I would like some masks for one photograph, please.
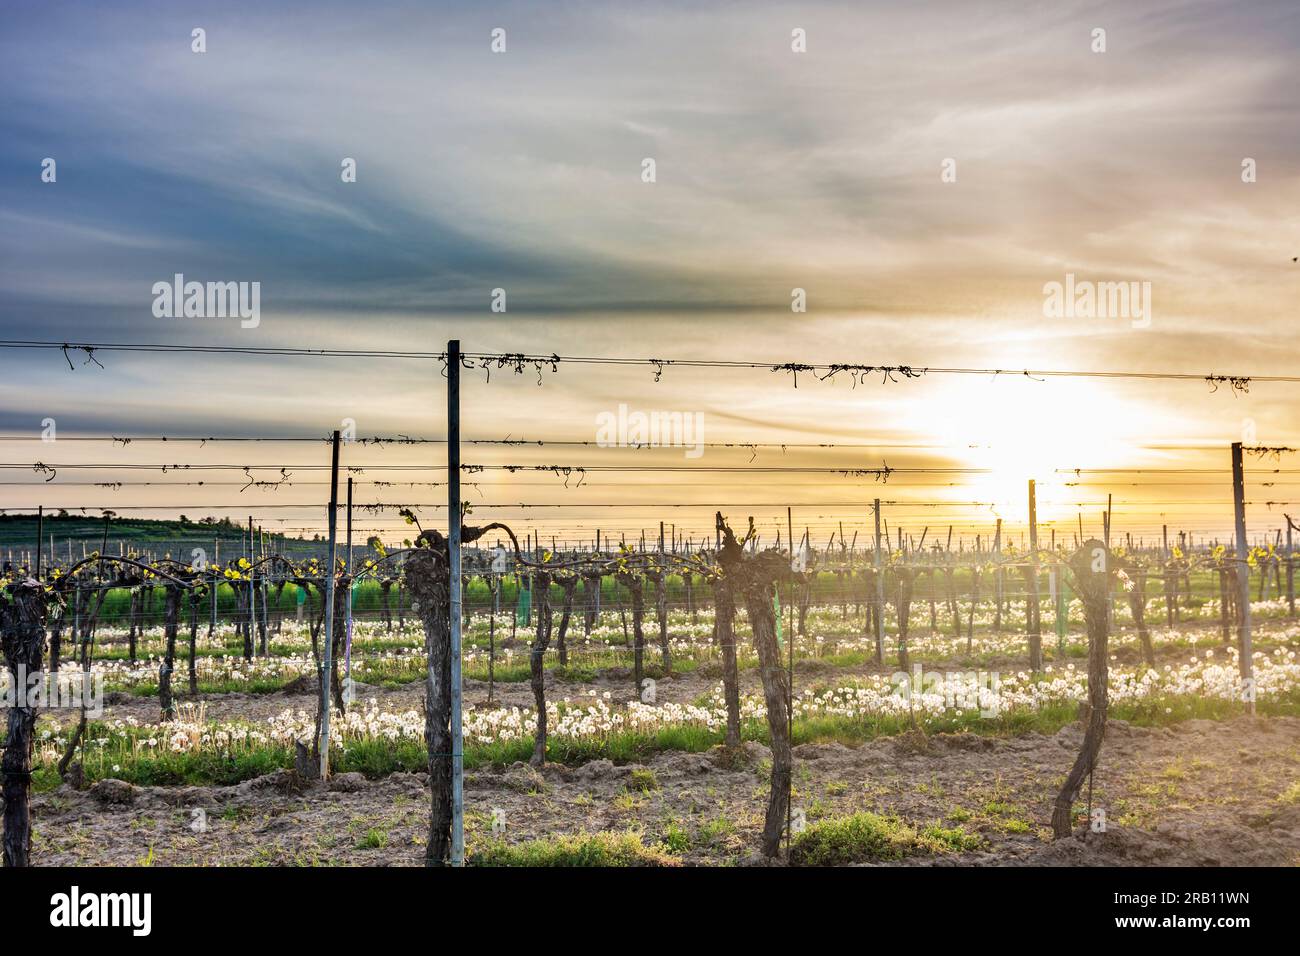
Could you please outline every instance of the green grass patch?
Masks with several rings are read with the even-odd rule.
[[[975,848],[983,841],[961,829],[931,825],[919,830],[896,818],[864,812],[847,817],[826,820],[810,825],[792,841],[790,860],[794,866],[834,866],[860,862],[895,861],[912,855],[961,852]]]
[[[499,841],[489,841],[471,849],[466,862],[473,866],[554,867],[655,867],[678,866],[679,862],[661,848],[646,845],[636,833],[600,833],[591,835],[542,838],[512,845]]]
[[[627,790],[647,793],[659,789],[659,784],[653,769],[640,767],[632,770],[627,786]]]

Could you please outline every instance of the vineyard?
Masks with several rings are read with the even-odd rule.
[[[478,518],[449,482],[463,519],[451,532],[428,526],[430,507],[391,505],[404,535],[354,533],[353,468],[340,501],[339,433],[334,433],[327,534],[303,540],[231,523],[149,527],[115,538],[113,519],[32,516],[10,530],[33,538],[4,549],[6,690],[41,688],[10,708],[5,753],[5,855],[10,864],[732,865],[903,862],[1059,864],[1290,864],[1300,850],[1300,665],[1291,528],[1240,547],[1163,528],[1156,543],[1120,530],[1107,508],[1096,536],[1082,524],[1038,528],[1032,480],[1028,525],[1014,533],[999,520],[975,536],[889,526],[890,507],[875,498],[863,526],[838,520],[823,543],[788,510],[766,545],[752,516],[715,511],[711,530],[660,522],[647,533],[562,542]],[[1285,450],[1236,447],[1235,462],[1278,456]],[[450,473],[469,472],[455,438],[446,443]],[[458,375],[449,375],[449,417],[457,421]]]
[[[886,3],[166,2],[0,3],[0,871],[12,946],[192,946],[198,935],[288,949],[382,947],[415,935],[676,947],[690,940],[733,949],[811,916],[937,947],[1186,930],[1229,948],[1242,929],[1288,930],[1300,849],[1300,335],[1299,1]]]

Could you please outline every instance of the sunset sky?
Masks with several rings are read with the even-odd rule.
[[[0,9],[0,339],[37,341],[440,351],[455,337],[467,352],[1001,369],[1013,374],[826,381],[762,369],[665,368],[562,364],[557,372],[465,372],[462,427],[465,438],[596,441],[598,416],[619,409],[700,414],[705,442],[854,445],[819,449],[658,449],[467,446],[466,463],[690,466],[688,471],[591,473],[578,483],[544,471],[466,475],[476,514],[567,541],[651,532],[663,518],[698,540],[718,508],[738,521],[753,513],[770,544],[788,503],[819,544],[841,523],[865,543],[873,497],[909,535],[989,536],[997,516],[1021,531],[1027,479],[1037,479],[1044,528],[1097,534],[1109,491],[1117,530],[1152,540],[1162,526],[1221,538],[1231,527],[1230,443],[1300,447],[1299,383],[1254,382],[1246,393],[1197,381],[1024,377],[1018,369],[1300,376],[1300,83],[1300,4],[1280,2],[833,4],[56,3],[15,1]],[[445,381],[433,360],[98,353],[104,368],[58,351],[0,349],[3,509],[112,508],[124,514],[252,516],[269,530],[321,529],[327,486],[328,447],[317,443],[68,442],[75,436],[322,436],[353,418],[359,435],[445,437]],[[379,472],[378,465],[446,465],[443,445],[349,447],[343,462],[359,468],[358,502],[444,502],[443,487],[373,487],[370,480],[444,482],[446,470]],[[192,281],[260,282],[260,324],[215,317],[155,318],[151,287],[180,273]],[[1045,283],[1078,281],[1151,283],[1150,322],[1044,315]],[[1300,453],[1251,461],[1247,494],[1251,535],[1271,534],[1300,509]],[[240,491],[242,473],[120,470],[125,463],[249,465],[262,481],[288,467],[292,485]],[[754,468],[869,469],[981,469],[980,473],[850,476]],[[88,487],[83,483],[203,480],[225,485]],[[360,525],[400,540],[399,518],[359,518]],[[105,466],[35,474],[31,464]],[[45,418],[56,420],[58,441],[39,441]],[[794,288],[806,289],[807,312],[791,312]],[[507,312],[490,311],[495,288],[506,289]],[[356,160],[356,183],[341,180],[343,159]],[[806,31],[807,53],[791,50],[794,29]],[[41,181],[45,158],[57,161],[56,182]],[[193,29],[205,30],[206,53],[192,52]],[[505,52],[491,51],[493,29],[505,29]]]

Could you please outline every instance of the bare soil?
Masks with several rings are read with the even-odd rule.
[[[1169,728],[1140,728],[1111,720],[1093,786],[1092,807],[1106,810],[1106,829],[1052,842],[1048,828],[1054,796],[1078,749],[1082,729],[1074,724],[1056,734],[993,738],[967,734],[877,739],[859,746],[812,744],[796,747],[795,806],[804,809],[810,823],[867,809],[915,823],[960,826],[985,838],[984,846],[971,852],[911,858],[910,865],[1194,865],[1300,865],[1300,802],[1281,795],[1300,778],[1300,718],[1239,718],[1223,722],[1194,720]],[[67,788],[34,797],[34,858],[42,865],[421,865],[429,796],[423,774],[397,774],[373,782],[349,773],[295,792],[285,771],[223,788],[139,788],[117,781],[102,781],[84,793]],[[647,763],[656,784],[644,793],[631,779],[634,768],[600,760],[575,768],[549,765],[539,772],[523,765],[466,774],[467,839],[471,848],[488,834],[493,809],[504,811],[508,842],[552,835],[638,829],[649,843],[675,833],[687,865],[754,864],[767,790],[767,750],[751,742],[738,760],[728,760],[719,748],[706,754],[663,754]],[[208,706],[211,716],[273,712],[284,700],[227,697]],[[414,687],[381,695],[387,708],[406,698],[419,707],[420,690]],[[685,677],[679,689],[687,696],[710,680]],[[206,830],[198,831],[196,809],[206,814]]]

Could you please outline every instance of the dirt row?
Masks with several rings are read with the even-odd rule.
[[[1300,865],[1300,718],[1243,718],[1222,722],[1194,720],[1169,728],[1140,728],[1111,720],[1093,788],[1092,807],[1106,811],[1106,832],[1084,832],[1054,844],[1047,829],[1056,792],[1079,746],[1082,730],[1074,724],[1055,734],[996,739],[968,734],[878,739],[856,747],[825,744],[796,747],[795,803],[811,822],[864,810],[895,816],[919,826],[934,822],[961,827],[984,838],[982,847],[965,853],[911,858],[914,865]],[[65,788],[34,797],[34,859],[44,865],[421,865],[427,821],[428,789],[421,774],[397,774],[374,782],[350,773],[296,792],[286,771],[225,788],[139,788],[117,781],[102,781],[84,793]],[[467,836],[471,850],[487,834],[494,809],[501,811],[508,842],[562,834],[638,830],[648,842],[670,840],[686,865],[754,864],[767,788],[768,753],[751,742],[740,761],[726,761],[718,749],[705,754],[664,754],[643,765],[654,777],[602,759],[576,768],[548,765],[539,772],[524,765],[468,773],[466,783]]]

